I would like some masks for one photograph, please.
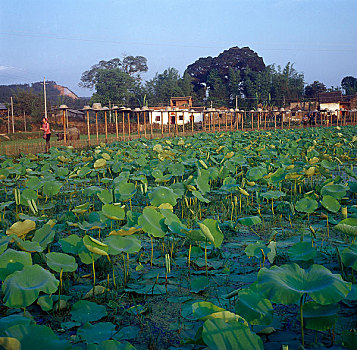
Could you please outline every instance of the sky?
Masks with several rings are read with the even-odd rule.
[[[265,65],[274,64],[284,66],[290,61],[296,70],[304,74],[306,85],[318,80],[328,87],[340,85],[342,78],[349,75],[357,78],[357,0],[161,0],[0,0],[0,85],[37,82],[47,78],[67,87],[80,96],[91,96],[94,91],[78,87],[82,73],[101,60],[108,60],[125,55],[142,56],[147,57],[149,70],[143,77],[146,81],[169,67],[177,68],[182,75],[187,66],[201,57],[214,56],[233,46],[243,47],[248,46],[263,58]]]

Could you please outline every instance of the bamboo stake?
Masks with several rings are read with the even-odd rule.
[[[97,145],[99,142],[99,138],[98,123],[98,113],[97,110],[95,115],[96,123],[96,131]]]
[[[115,117],[116,133],[116,138],[118,142],[119,139],[119,133],[118,122],[117,109],[115,109]]]
[[[161,136],[163,139],[164,135],[164,131],[163,116],[163,112],[161,109],[160,113],[161,129]]]
[[[128,134],[129,140],[131,140],[131,136],[130,121],[130,115],[131,113],[129,109],[128,114]]]
[[[123,141],[125,141],[125,112],[123,109],[122,114],[123,112],[122,117],[122,127]]]
[[[148,114],[149,112],[150,127],[151,140],[152,138],[153,140],[153,131],[152,116],[152,112],[149,111]]]
[[[107,112],[106,109],[104,115],[105,113],[105,142],[108,143],[108,132],[107,117]]]
[[[89,114],[89,110],[86,111],[87,117],[87,126],[88,142],[88,146],[90,146],[90,125]]]

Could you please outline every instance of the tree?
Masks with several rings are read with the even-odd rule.
[[[20,115],[24,113],[31,116],[35,118],[39,121],[41,117],[44,113],[44,105],[43,96],[34,93],[33,90],[18,90],[13,100],[14,104],[14,115]],[[50,106],[48,103],[48,110],[50,110]]]
[[[96,93],[94,93],[92,97],[91,102],[99,102],[105,105],[109,103],[109,101],[120,104],[129,104],[130,99],[135,95],[135,90],[136,84],[135,79],[128,74],[117,68],[111,69],[101,69],[97,70],[96,75],[96,81],[95,85]]]
[[[305,97],[309,98],[314,99],[318,98],[319,93],[326,92],[327,89],[325,85],[322,83],[318,81],[314,81],[313,83],[306,86],[305,85],[304,93]]]
[[[345,90],[345,94],[347,95],[351,95],[356,93],[357,91],[357,78],[351,76],[347,76],[342,79],[341,84],[342,88]]]
[[[79,86],[92,89],[96,85],[98,78],[99,71],[103,70],[107,70],[118,69],[140,81],[140,73],[148,71],[147,60],[144,56],[124,56],[123,60],[118,58],[114,58],[108,61],[102,60],[98,63],[94,65],[88,70],[83,73],[80,80]]]
[[[148,97],[150,104],[163,104],[167,105],[171,97],[178,96],[183,96],[183,91],[180,85],[181,78],[177,69],[170,67],[160,74],[157,73],[153,79],[147,82],[146,89]]]
[[[215,70],[211,70],[207,78],[207,85],[209,89],[209,101],[216,102],[214,103],[218,103],[221,105],[226,105],[229,98],[228,86],[224,82],[217,71]]]

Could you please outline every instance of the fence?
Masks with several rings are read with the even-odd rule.
[[[157,138],[192,135],[198,133],[226,132],[260,130],[289,129],[293,128],[314,127],[318,126],[323,127],[333,126],[356,125],[357,118],[356,111],[346,111],[338,115],[327,112],[315,113],[309,120],[305,120],[300,113],[294,116],[290,113],[278,112],[241,111],[237,112],[215,111],[217,112],[204,112],[202,122],[196,123],[193,119],[188,123],[184,123],[175,118],[175,123],[167,124],[151,123],[149,118],[145,117],[137,120],[126,118],[124,122],[90,125],[86,123],[74,122],[69,125],[70,127],[75,126],[81,131],[81,138],[78,140],[57,141],[53,133],[50,146],[58,147],[71,145],[75,148],[84,148],[97,145],[104,142],[109,143],[117,141],[127,141],[139,138]],[[7,141],[0,143],[0,155],[16,156],[22,153],[26,154],[30,153],[34,154],[45,151],[45,141],[41,138],[33,140],[29,140]]]

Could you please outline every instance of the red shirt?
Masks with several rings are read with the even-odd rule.
[[[46,134],[51,134],[50,127],[48,122],[44,122],[42,125],[42,130],[43,128],[44,134],[48,135]]]

